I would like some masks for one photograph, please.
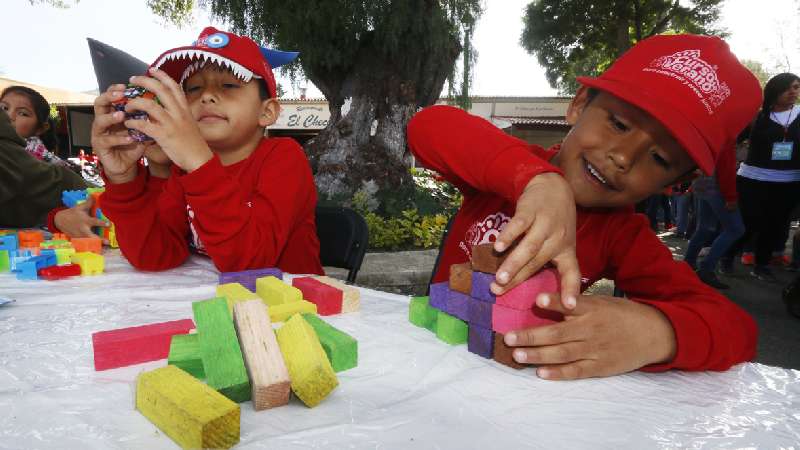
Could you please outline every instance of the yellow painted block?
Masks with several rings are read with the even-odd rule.
[[[74,248],[58,248],[54,250],[56,255],[57,263],[59,265],[66,265],[72,262],[71,258],[76,252]]]
[[[119,248],[119,245],[116,237],[116,233],[115,226],[112,222],[111,224],[108,231],[108,238],[110,247],[115,248]]]
[[[239,283],[229,283],[225,284],[217,285],[216,294],[217,297],[223,297],[226,299],[229,311],[233,315],[233,306],[237,303],[249,300],[258,299],[260,300],[260,297]]]
[[[268,308],[269,315],[272,322],[283,322],[290,318],[292,315],[300,313],[317,313],[317,308],[316,304],[304,300],[300,300],[275,306],[272,306]]]
[[[338,384],[338,380],[313,328],[299,313],[291,317],[277,332],[277,339],[291,379],[291,387],[296,396],[309,407],[313,407],[317,405],[333,391]]]
[[[355,287],[348,285],[341,281],[327,276],[313,276],[318,280],[323,283],[341,290],[343,291],[342,309],[342,313],[346,313],[358,311],[360,308],[360,291]]]
[[[302,292],[298,289],[285,283],[273,276],[266,276],[256,280],[256,294],[270,307],[292,302],[302,300]]]
[[[102,274],[104,271],[104,257],[95,253],[89,252],[79,252],[71,255],[71,259],[72,263],[80,265],[81,269],[81,276]]]
[[[240,409],[238,405],[177,367],[169,365],[158,369],[140,374],[137,378],[136,395],[136,408],[162,431],[183,448],[229,448],[239,442],[240,434]]]

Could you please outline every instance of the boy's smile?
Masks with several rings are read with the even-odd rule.
[[[669,185],[680,181],[682,177],[689,174],[695,166],[692,160],[665,128],[653,117],[636,107],[610,94],[600,91],[594,96],[584,87],[579,90],[567,113],[567,120],[573,127],[552,162],[562,169],[565,178],[572,188],[577,205],[584,207],[607,208],[630,206],[658,192]]]

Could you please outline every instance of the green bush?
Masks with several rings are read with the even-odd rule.
[[[384,218],[372,212],[363,213],[369,230],[369,245],[370,249],[392,250],[419,248],[437,248],[442,238],[448,219],[444,214],[427,215],[421,216],[416,209],[410,209],[402,212],[400,217],[392,217]]]

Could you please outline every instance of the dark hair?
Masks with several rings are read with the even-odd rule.
[[[796,80],[800,80],[800,77],[792,73],[782,73],[772,77],[766,84],[764,88],[764,94],[762,108],[762,113],[767,115],[771,112],[772,108],[777,100]]]
[[[268,88],[265,80],[261,78],[257,78],[253,77],[252,80],[256,81],[258,87],[260,100],[268,100],[270,97]],[[231,69],[214,62],[212,64],[216,70],[221,71],[230,72],[232,73]]]
[[[55,152],[57,145],[57,141],[55,131],[55,124],[50,115],[50,104],[39,92],[26,86],[14,85],[4,89],[0,95],[0,100],[10,93],[17,93],[26,96],[32,104],[37,121],[37,127],[47,124],[47,129],[39,136],[45,146],[49,150]]]

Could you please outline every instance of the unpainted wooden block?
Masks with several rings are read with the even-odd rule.
[[[277,339],[279,344],[290,375],[292,390],[299,399],[310,408],[317,405],[333,391],[338,384],[338,380],[313,328],[300,314],[294,314],[277,332]]]
[[[255,293],[247,289],[241,284],[237,282],[217,285],[216,292],[217,297],[223,297],[226,299],[229,310],[232,316],[234,304],[245,301],[256,299],[261,300],[261,298]]]
[[[353,337],[324,321],[315,314],[306,313],[302,316],[314,329],[325,352],[335,372],[341,372],[358,366],[358,343]]]
[[[563,320],[563,316],[557,312],[542,309],[535,305],[527,310],[520,310],[501,305],[494,304],[492,311],[492,329],[499,333],[505,334],[511,331],[551,324]]]
[[[496,297],[496,304],[519,310],[527,310],[533,307],[539,294],[557,292],[560,290],[558,272],[554,269],[549,268],[541,270],[529,278],[505,293]]]
[[[136,383],[136,409],[181,447],[185,449],[214,448],[230,448],[240,441],[240,409],[238,405],[220,394],[176,366],[169,365],[138,375]]]
[[[318,280],[311,277],[297,277],[292,280],[292,286],[300,290],[304,299],[317,305],[317,310],[319,315],[332,315],[341,313],[343,304],[343,291],[330,285],[325,284]]]
[[[272,322],[284,322],[292,316],[296,314],[309,313],[317,313],[317,306],[314,304],[305,300],[301,300],[270,307],[268,307],[269,316]]]
[[[478,271],[486,273],[495,274],[509,253],[508,251],[501,253],[496,252],[494,249],[494,243],[484,243],[472,247],[471,263],[473,271]]]
[[[526,365],[518,363],[513,357],[513,352],[514,348],[506,345],[504,341],[504,334],[495,332],[494,336],[493,359],[502,364],[515,369],[522,369],[526,367]]]
[[[300,290],[287,284],[280,280],[272,276],[266,276],[256,280],[256,293],[264,302],[268,306],[275,306],[296,301],[302,300],[302,294]]]
[[[451,345],[463,344],[467,342],[468,338],[468,327],[467,323],[440,310],[437,315],[436,334],[439,339]]]
[[[422,327],[434,332],[436,324],[438,310],[429,306],[429,296],[420,296],[418,297],[412,297],[409,306],[409,321],[416,326]]]
[[[205,374],[200,349],[198,334],[177,334],[172,336],[170,344],[168,359],[168,364],[178,367],[198,379],[205,379]]]
[[[471,295],[472,273],[471,263],[467,262],[466,263],[454,264],[450,266],[449,286],[450,290],[459,292],[467,295]]]
[[[92,339],[95,370],[99,371],[167,358],[172,336],[178,334],[186,334],[196,326],[190,319],[181,320],[96,332],[92,334]]]
[[[358,288],[348,285],[341,281],[327,276],[315,276],[313,277],[321,282],[342,290],[343,294],[342,307],[342,313],[348,313],[358,311],[360,308],[360,292]]]

